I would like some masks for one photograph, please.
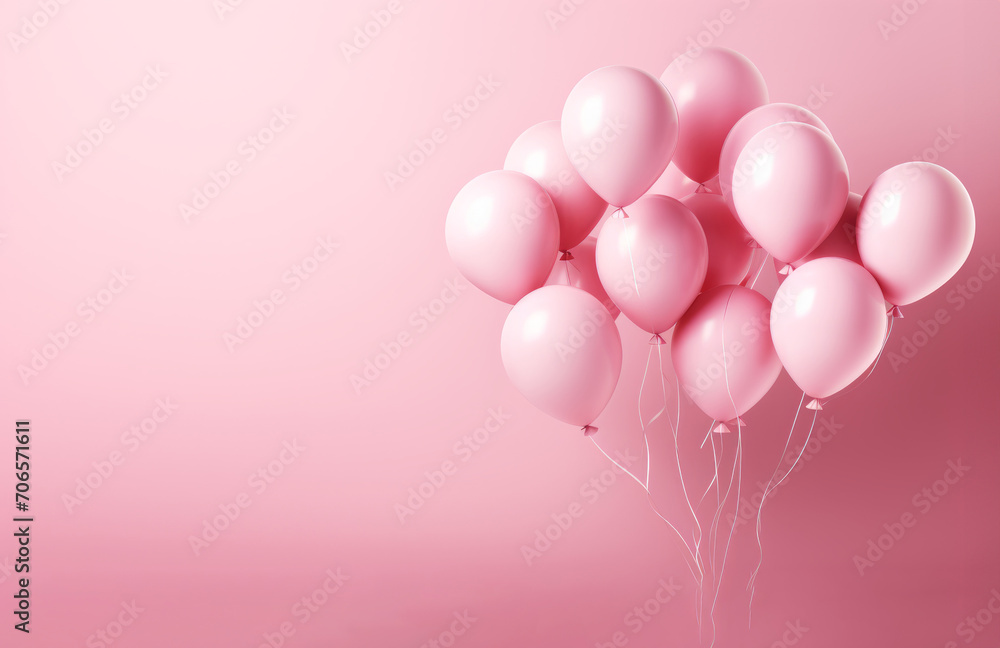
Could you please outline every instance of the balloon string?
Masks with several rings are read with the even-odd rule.
[[[622,214],[622,224],[627,246],[636,293],[636,297],[640,295],[639,286],[632,251],[630,238],[628,232],[628,217],[623,208],[619,208],[619,210]]]
[[[664,408],[667,412],[674,440],[676,462],[678,469],[678,474],[686,503],[694,521],[697,533],[697,537],[693,537],[696,556],[700,563],[700,544],[703,533],[696,513],[688,493],[680,459],[679,444],[679,437],[678,433],[680,420],[679,397],[679,389],[678,392],[678,416],[677,425],[675,426],[666,403],[666,395],[665,378],[663,374],[662,345],[657,345],[657,349],[659,360],[659,366],[664,404]]]
[[[711,617],[713,632],[713,638],[709,648],[714,647],[716,636],[715,612],[724,576],[724,572],[738,516],[741,496],[742,470],[742,444],[741,427],[738,421],[737,427],[738,427],[736,458],[733,463],[738,465],[739,475],[737,482],[736,504],[735,513],[730,529],[722,562],[719,572],[718,584],[715,587],[715,593],[711,610]]]
[[[770,253],[766,253],[761,263],[753,280],[748,287],[751,289],[753,289],[758,279],[770,256]]]
[[[721,485],[718,475],[718,469],[720,464],[722,452],[722,441],[720,438],[720,445],[719,456],[716,455],[715,442],[715,437],[712,437],[713,460],[715,464],[715,474],[714,478],[716,487],[717,502],[717,506],[721,505],[721,493],[720,489]]]
[[[741,486],[742,482],[742,421],[731,390],[731,385],[728,375],[728,364],[726,340],[725,335],[728,309],[735,291],[731,290],[723,310],[721,330],[722,359],[726,389],[737,424],[738,438],[737,450],[734,466],[739,465],[739,478],[737,482],[736,514],[731,525],[721,565],[719,569],[719,578],[715,590],[711,611],[713,630],[713,646],[715,639],[715,627],[714,618],[716,606],[724,575],[724,571],[728,560],[728,555],[739,511]],[[713,576],[716,562],[713,556]],[[717,512],[722,510],[722,506],[720,502]],[[716,527],[716,539],[719,532]],[[713,544],[713,555],[715,550]]]
[[[748,281],[755,265],[757,256],[757,252],[758,248],[751,248],[751,255],[749,259],[746,267],[742,275],[740,283],[741,285],[745,285],[744,282]]]
[[[646,493],[648,502],[653,512],[665,522],[676,535],[676,539],[681,542],[686,552],[685,560],[700,589],[704,575],[699,562],[683,536],[674,525],[661,514],[653,502],[649,489],[649,485],[651,462],[651,456],[649,450],[648,436],[646,430],[646,422],[642,413],[642,398],[652,356],[653,351],[650,347],[647,357],[647,361],[640,386],[637,408],[646,450],[646,481],[644,482],[612,459],[600,446],[594,437],[590,437],[595,445],[611,461],[639,484]],[[662,410],[653,417],[654,419],[661,414]],[[689,558],[694,562],[694,569],[692,566]]]
[[[811,436],[814,429],[818,414],[818,410],[814,410],[813,419],[803,444],[794,462],[781,478],[769,491],[765,491],[765,496],[780,486],[795,469],[801,459],[808,444],[811,440]],[[750,596],[748,612],[749,613],[748,622],[752,621],[752,606],[755,589],[755,580],[760,568],[762,561],[762,550],[761,548],[760,561],[756,570],[751,578],[750,589]],[[758,512],[758,522],[764,502],[762,497],[761,508]]]
[[[660,513],[653,502],[648,489],[644,483],[630,471],[614,459],[606,452],[601,447],[594,436],[589,437],[601,453],[613,464],[630,477],[643,488],[647,496],[647,500],[651,508],[656,515],[661,518],[675,534],[675,539],[679,541],[685,552],[684,558],[687,565],[700,588],[702,583],[704,575],[693,553],[682,535],[670,521]]]
[[[737,426],[741,425],[740,414],[731,391],[731,387],[728,375],[728,362],[726,354],[727,349],[725,335],[727,313],[733,295],[736,290],[730,290],[723,312],[721,329],[722,349],[722,357],[725,381],[727,393],[735,416],[737,420]]]
[[[670,382],[665,378],[662,350],[663,344],[657,344],[658,364],[661,381],[661,393],[664,407],[650,420],[650,424],[658,417],[665,412],[669,424],[675,440],[675,456],[677,460],[678,472],[686,502],[697,529],[697,537],[692,538],[695,546],[694,557],[699,566],[699,572],[704,574],[704,562],[701,556],[700,545],[703,534],[697,514],[689,498],[683,473],[681,467],[678,443],[678,436],[680,428],[681,403],[679,381],[675,373],[674,378],[676,397],[676,422],[669,407],[667,396],[666,382]],[[702,610],[696,606],[696,621],[699,627],[699,636],[702,629]],[[703,598],[703,585],[699,583],[697,589],[697,595],[699,599]],[[647,485],[650,486],[650,474],[647,472]],[[647,440],[647,454],[649,453],[648,442],[648,435],[643,434]]]
[[[762,546],[760,537],[761,521],[761,513],[765,499],[770,490],[770,486],[780,470],[781,464],[785,458],[793,436],[794,430],[806,396],[804,391],[797,408],[793,420],[784,448],[767,486],[764,490],[761,503],[758,509],[758,513],[756,525],[756,530],[759,555],[759,559],[757,567],[754,572],[754,575],[759,570],[762,559]]]
[[[758,562],[748,582],[748,588],[751,592],[750,606],[752,607],[752,596],[755,579],[762,565],[763,554],[762,553],[761,526],[763,506],[768,496],[773,489],[771,487],[781,468],[782,463],[785,459],[793,437],[796,424],[806,397],[804,390],[798,406],[785,444],[777,464],[768,483],[763,492],[761,502],[758,508],[758,513],[756,523],[756,538],[758,546]],[[750,611],[752,616],[752,609]]]
[[[700,499],[696,510],[700,510],[703,504],[705,499],[712,490],[713,484],[716,488],[717,498],[717,509],[720,504],[720,500],[721,494],[720,490],[719,469],[719,456],[716,451],[715,441],[715,437],[712,433],[712,429],[716,421],[712,421],[712,425],[709,429],[709,435],[706,439],[706,441],[710,438],[712,442],[712,448],[714,472],[712,479]],[[709,535],[709,542],[711,542],[711,532]],[[708,555],[711,559],[711,554]]]
[[[712,545],[711,551],[713,570],[713,588],[716,584],[716,574],[714,566],[718,564],[717,556],[718,552],[718,530],[724,505],[729,499],[736,478],[737,460],[740,456],[739,452],[734,456],[732,469],[725,493],[719,500],[719,504],[714,515],[709,534],[709,540]],[[720,436],[720,466],[723,457],[725,456],[724,436]],[[739,444],[737,450],[739,451],[741,447]]]
[[[712,437],[712,433],[716,423],[718,419],[713,419],[713,420],[709,427],[708,432],[700,445],[700,449],[703,449],[705,444]],[[714,447],[714,441],[713,443],[713,449]]]
[[[887,315],[888,319],[888,327],[880,350],[874,362],[865,375],[858,381],[847,389],[835,395],[828,399],[827,403],[835,399],[850,393],[862,385],[873,373],[877,367],[887,345],[888,340],[891,334],[893,326],[894,318]]]
[[[640,425],[643,435],[644,441],[646,438],[646,424],[642,412],[642,399],[645,383],[647,379],[648,373],[653,351],[652,346],[650,346],[647,356],[647,360],[640,386],[637,403],[637,407]],[[650,458],[648,452],[648,440],[647,443],[647,467],[646,484],[642,484],[648,491],[648,486]]]

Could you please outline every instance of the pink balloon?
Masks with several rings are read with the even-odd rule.
[[[795,269],[807,262],[819,258],[832,257],[843,258],[861,264],[861,258],[858,252],[856,226],[861,198],[859,194],[851,192],[848,198],[848,202],[840,219],[834,229],[820,245],[807,255],[791,264]]]
[[[753,136],[738,156],[732,188],[736,214],[749,234],[777,260],[788,262],[800,259],[818,246],[833,230],[844,211],[849,193],[849,181],[846,160],[831,137],[816,127],[801,123],[783,122],[765,128]]]
[[[698,220],[706,236],[708,247],[708,267],[706,277],[701,289],[703,292],[721,285],[738,284],[745,276],[749,269],[753,250],[749,245],[751,238],[730,211],[721,195],[710,193],[695,193],[681,199],[681,203],[688,207]]]
[[[695,181],[704,183],[719,173],[720,156],[725,139],[733,127],[747,112],[768,102],[768,93],[763,77],[751,61],[738,52],[718,47],[706,47],[696,56],[682,54],[668,66],[661,79],[676,103],[680,127],[680,133],[673,161],[685,175]]]
[[[681,386],[701,410],[717,421],[728,421],[746,413],[770,390],[781,371],[781,364],[772,343],[769,322],[771,303],[761,294],[751,289],[738,286],[720,286],[701,294],[676,325],[671,342],[671,355]]]
[[[586,291],[599,300],[608,310],[615,320],[621,312],[606,293],[598,275],[596,265],[596,237],[589,237],[571,250],[572,259],[563,259],[557,260],[545,285],[569,285]]]
[[[627,210],[628,218],[612,218],[604,224],[598,237],[596,252],[597,267],[601,282],[611,299],[632,322],[650,333],[659,334],[669,329],[693,302],[705,280],[708,261],[708,247],[705,235],[697,219],[688,208],[672,197],[650,194],[640,199]]]
[[[508,303],[515,303],[526,294],[544,285],[553,265],[559,242],[559,225],[555,207],[546,191],[534,180],[523,174],[512,171],[492,171],[476,177],[462,188],[454,200],[447,216],[445,230],[448,251],[465,278],[489,295]]]
[[[722,147],[719,164],[719,180],[722,192],[731,210],[736,211],[732,196],[732,184],[738,157],[751,138],[765,128],[783,122],[795,122],[809,124],[829,134],[829,129],[817,116],[805,108],[789,103],[774,103],[764,105],[750,111],[740,119],[728,134]]]
[[[876,281],[862,266],[842,258],[821,258],[804,264],[793,272],[778,288],[771,311],[771,335],[778,356],[794,382],[808,395],[817,399],[824,399],[838,392],[862,375],[877,357],[885,339],[887,319],[883,296]]]
[[[677,112],[669,93],[656,78],[640,70],[624,66],[608,66],[589,73],[573,88],[564,106],[561,123],[564,146],[573,164],[587,183],[607,202],[617,207],[629,205],[643,195],[663,172],[670,160],[676,146],[678,130]]]
[[[672,161],[650,189],[649,193],[658,194],[680,199],[697,192],[720,193],[719,178],[714,177],[702,185],[684,176]]]
[[[605,408],[613,393],[620,375],[622,360],[621,340],[613,319],[597,299],[583,290],[567,286],[546,286],[527,295],[514,306],[508,315],[501,334],[501,356],[506,371],[513,384],[530,402],[544,412],[562,421],[583,427],[590,425]]]
[[[510,149],[504,164],[504,169],[522,172],[538,181],[549,194],[555,206],[559,221],[560,235],[559,250],[568,250],[576,246],[590,234],[607,208],[607,203],[588,186],[571,162],[563,145],[559,120],[551,120],[532,126],[519,136]]]
[[[858,218],[857,241],[860,254],[865,266],[877,279],[890,303],[897,306],[913,303],[938,289],[956,274],[970,254],[975,236],[975,214],[971,198],[962,183],[951,172],[937,165],[924,162],[910,162],[893,167],[877,177],[862,199]]]

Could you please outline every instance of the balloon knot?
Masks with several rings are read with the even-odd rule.
[[[745,421],[739,416],[736,417],[736,418],[730,421],[729,422],[730,425],[735,424],[737,424],[742,427],[747,427],[747,425]]]
[[[660,334],[657,333],[652,336],[649,341],[649,345],[664,345],[665,341]]]
[[[814,398],[806,405],[806,409],[817,411],[822,411],[823,409],[822,402],[818,399]]]
[[[597,432],[598,428],[592,425],[586,425],[581,428],[584,436],[591,436]]]
[[[757,249],[761,248],[760,244],[755,240],[751,238],[747,242],[747,247]]]
[[[574,259],[572,252],[567,250],[568,251],[562,251],[561,255],[559,260],[564,261],[569,261]]]
[[[785,264],[777,270],[778,275],[784,276],[788,276],[792,273],[794,269],[791,264]]]
[[[730,429],[725,423],[721,423],[715,427],[712,431],[717,434],[731,433]]]
[[[699,183],[697,189],[696,187],[695,193],[710,193],[704,183]]]
[[[628,214],[625,212],[624,208],[620,207],[619,206],[613,214],[612,218],[625,219],[629,218]]]
[[[898,306],[893,305],[891,309],[887,313],[888,316],[892,318],[898,318],[902,319],[904,316],[902,312]]]

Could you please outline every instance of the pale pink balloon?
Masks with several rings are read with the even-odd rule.
[[[823,242],[809,254],[791,264],[795,268],[799,267],[805,263],[819,258],[832,257],[843,258],[861,264],[862,260],[858,251],[856,227],[860,204],[862,197],[858,194],[851,192],[848,198],[848,202],[841,217],[836,226]]]
[[[725,139],[737,122],[748,112],[768,102],[768,94],[765,82],[760,72],[749,59],[735,51],[718,47],[706,47],[696,57],[685,53],[674,60],[660,77],[676,103],[680,127],[679,138],[673,160],[680,170],[694,181],[704,183],[719,173],[720,156]]]
[[[858,218],[857,241],[860,254],[865,266],[877,279],[890,303],[897,306],[913,303],[941,287],[956,274],[970,254],[975,236],[975,215],[971,197],[957,177],[943,167],[925,162],[909,162],[891,168],[877,177],[862,199]]]
[[[719,177],[714,177],[702,185],[688,178],[671,162],[650,189],[648,193],[664,195],[680,199],[697,192],[720,193]]]
[[[564,106],[561,123],[563,143],[571,161],[585,181],[607,202],[617,207],[629,205],[643,195],[663,172],[673,155],[678,135],[677,112],[669,93],[657,79],[643,71],[625,66],[608,66],[589,73],[573,88]]]
[[[878,284],[865,268],[853,262],[839,258],[822,258],[806,263],[791,273],[778,289],[771,310],[771,333],[774,346],[783,365],[796,384],[811,398],[824,399],[842,390],[863,374],[879,354],[885,338],[887,323],[885,304]]]
[[[559,250],[568,250],[576,246],[590,234],[608,206],[581,177],[570,160],[563,145],[559,120],[553,120],[540,123],[528,129],[518,137],[508,152],[503,169],[518,171],[533,178],[546,189],[555,205],[560,227]]]
[[[688,208],[675,199],[666,196],[651,194],[643,197],[626,210],[627,218],[612,218],[605,223],[598,236],[596,252],[598,274],[607,293],[621,311],[634,323],[650,333],[659,334],[669,329],[693,302],[705,280],[708,262],[708,247],[705,235],[697,219]]]
[[[705,234],[708,246],[708,267],[706,277],[701,290],[703,292],[718,286],[730,284],[738,284],[745,276],[749,269],[753,249],[748,245],[752,240],[729,209],[721,195],[710,193],[695,193],[681,199],[681,203],[688,207],[698,220]]]
[[[571,259],[563,259],[564,254],[560,254],[545,285],[569,285],[586,291],[599,300],[608,310],[615,319],[621,312],[606,293],[598,275],[596,265],[596,237],[588,237],[570,251]]]
[[[752,137],[738,157],[732,188],[736,214],[747,231],[762,247],[779,261],[790,262],[801,258],[817,247],[833,230],[844,211],[849,193],[849,182],[847,165],[843,155],[831,137],[816,127],[801,123],[784,122],[765,128]]]
[[[501,336],[501,358],[507,373],[513,384],[531,403],[550,416],[577,426],[589,426],[605,408],[613,393],[620,375],[622,360],[622,348],[619,333],[612,317],[596,298],[584,291],[570,286],[545,286],[527,295],[512,308],[504,324]]]
[[[739,286],[719,286],[701,294],[675,326],[671,342],[671,354],[680,385],[700,409],[717,421],[729,421],[747,412],[770,390],[781,371],[781,364],[772,343],[769,322],[771,303],[761,294],[751,289]]]
[[[492,171],[476,177],[462,188],[454,200],[447,216],[445,230],[448,251],[464,277],[484,292],[502,301],[513,304],[528,293],[544,285],[553,265],[559,242],[559,225],[555,207],[546,191],[532,178],[514,171]]]
[[[740,119],[728,134],[722,147],[719,164],[719,179],[721,190],[731,210],[736,211],[732,196],[732,184],[738,158],[743,149],[753,136],[765,128],[783,122],[795,122],[809,124],[829,134],[829,129],[817,116],[805,108],[789,103],[774,103],[761,106],[750,111]]]

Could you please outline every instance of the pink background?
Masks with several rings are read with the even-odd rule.
[[[449,305],[439,299],[457,273],[444,248],[443,221],[452,197],[472,176],[501,166],[509,144],[529,125],[557,117],[573,83],[595,67],[621,62],[658,74],[693,38],[737,49],[752,59],[767,79],[772,99],[810,105],[829,127],[850,164],[852,190],[862,192],[879,172],[933,148],[941,130],[960,137],[932,155],[962,179],[977,206],[977,240],[970,259],[948,286],[904,311],[877,372],[865,385],[821,413],[839,427],[775,495],[764,516],[764,563],[748,631],[746,580],[757,554],[751,525],[738,528],[716,614],[719,646],[997,646],[1000,624],[986,608],[999,584],[998,282],[973,279],[998,248],[998,2],[897,2],[898,31],[879,32],[895,11],[892,1],[584,2],[553,30],[546,16],[559,2],[406,1],[374,40],[348,63],[339,46],[387,3],[247,0],[220,18],[210,0],[64,4],[17,52],[5,38],[0,149],[0,274],[3,278],[1,420],[11,433],[16,417],[32,421],[32,635],[15,632],[9,611],[0,633],[3,646],[84,646],[116,624],[124,603],[143,608],[113,646],[260,646],[286,623],[285,646],[419,646],[439,637],[458,646],[593,646],[621,632],[628,646],[697,646],[694,585],[669,534],[635,484],[620,478],[595,499],[585,485],[609,464],[578,432],[535,411],[507,382],[497,346],[507,307],[468,287]],[[745,485],[766,478],[780,453],[799,394],[786,375],[747,417]],[[626,357],[620,388],[599,423],[601,443],[637,454],[642,445],[636,407],[647,336],[621,318]],[[0,609],[13,604],[12,465],[0,469]],[[242,171],[202,213],[185,222],[178,208],[233,159]],[[584,513],[529,567],[520,549],[576,501]],[[412,176],[391,191],[384,175],[437,127],[446,134]],[[853,558],[908,512],[917,523],[861,576]],[[106,118],[114,128],[81,164],[59,181],[52,165]],[[435,494],[401,525],[395,507],[447,460],[456,467]],[[223,337],[277,288],[286,299],[231,353]],[[243,493],[240,516],[196,557],[188,538]],[[971,468],[926,514],[912,500],[959,459]],[[240,146],[282,107],[295,117],[252,161]],[[338,570],[350,579],[303,623],[292,607]],[[63,499],[115,451],[123,461],[70,513]],[[26,384],[17,370],[69,325],[77,334]],[[402,334],[407,344],[360,396],[350,381]],[[682,589],[637,631],[632,611],[672,578]],[[166,76],[127,117],[117,101],[158,64]],[[123,434],[152,414],[158,399],[170,399],[178,407],[144,442]],[[500,84],[465,120],[447,115],[451,106],[476,90],[482,76]],[[510,418],[474,452],[455,446],[487,420],[492,407]],[[0,26],[15,33],[39,7],[37,0],[5,2]],[[111,297],[102,291],[122,267],[135,278],[91,319],[85,300]],[[684,439],[699,437],[708,423],[685,401]],[[295,289],[281,277],[298,263],[316,271]],[[652,430],[654,463],[670,459],[663,428]],[[340,245],[325,262],[309,261],[320,236]],[[441,636],[465,612],[476,619],[460,637]],[[958,624],[978,613],[993,620],[971,635]],[[659,504],[675,511],[678,495],[653,483]],[[940,308],[948,319],[931,337],[919,333]],[[283,444],[296,441],[304,450],[284,466]],[[273,484],[249,480],[275,460]],[[906,341],[922,345],[902,363]],[[773,272],[765,270],[764,291],[774,290]]]

